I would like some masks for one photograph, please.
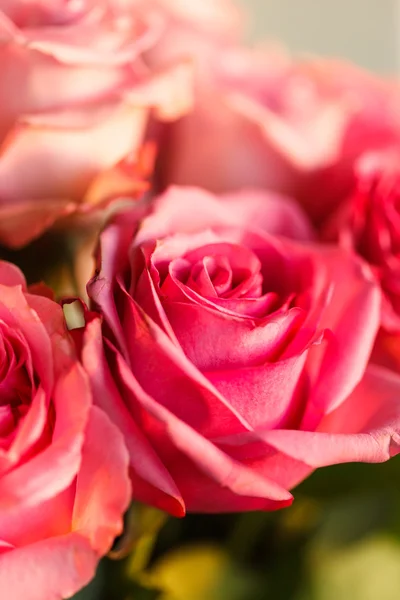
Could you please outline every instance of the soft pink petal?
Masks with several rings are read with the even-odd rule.
[[[186,233],[221,227],[235,226],[256,231],[262,231],[273,234],[286,235],[300,239],[308,239],[312,237],[311,228],[297,206],[288,199],[272,193],[251,189],[223,195],[219,197],[199,188],[189,187],[172,187],[155,200],[153,214],[145,220],[136,240],[138,244],[148,239],[159,239],[177,232]]]
[[[46,539],[33,544],[0,553],[0,589],[5,598],[15,600],[62,600],[71,596],[87,584],[94,575],[98,560],[98,556],[89,545],[88,540],[77,533],[72,533],[64,536]]]
[[[120,432],[104,413],[98,407],[92,407],[89,416],[89,420],[85,435],[85,441],[82,451],[82,461],[77,478],[75,500],[73,515],[72,528],[89,540],[92,548],[100,555],[105,554],[111,547],[116,536],[120,534],[123,528],[123,522],[122,517],[129,504],[131,496],[131,490],[128,473],[129,455]]]
[[[58,494],[38,504],[29,506],[18,504],[1,511],[0,516],[0,528],[2,533],[2,537],[16,547],[22,547],[39,542],[44,539],[57,537],[65,535],[71,532],[71,525],[72,515],[75,493],[75,486],[73,484]]]
[[[21,200],[51,199],[58,198],[70,200],[78,200],[83,196],[91,181],[101,170],[108,169],[128,154],[136,152],[141,141],[146,115],[143,109],[123,104],[113,103],[100,109],[95,106],[82,109],[76,115],[72,114],[66,127],[63,122],[65,115],[54,115],[42,116],[38,119],[26,119],[18,125],[1,146],[0,179],[0,196],[3,202],[17,202]],[[85,125],[81,117],[87,115]],[[19,175],[21,171],[25,172],[23,179]],[[43,168],[47,174],[43,178]]]
[[[0,95],[2,99],[2,117],[0,117],[0,128],[7,129],[18,115],[51,111],[69,108],[78,108],[84,104],[107,101],[110,97],[126,87],[131,85],[137,76],[127,65],[107,69],[94,65],[85,64],[77,65],[63,65],[52,56],[34,52],[30,49],[13,44],[0,47],[0,61],[2,65],[2,76],[0,80]]]
[[[0,482],[0,506],[7,510],[10,506],[19,505],[33,505],[48,499],[65,489],[71,483],[79,469],[81,458],[81,453],[88,413],[91,403],[91,395],[85,375],[78,363],[73,363],[68,371],[59,375],[52,395],[56,417],[54,432],[51,444],[30,459],[1,477]]]

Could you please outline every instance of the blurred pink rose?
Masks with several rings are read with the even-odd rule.
[[[122,513],[127,508],[130,492],[127,470],[127,455],[121,435],[101,410],[91,406],[91,395],[86,376],[76,357],[72,341],[65,327],[62,309],[52,299],[28,292],[22,273],[11,264],[0,262],[0,346],[1,362],[0,385],[1,391],[0,414],[0,588],[2,598],[12,600],[57,600],[71,596],[92,578],[99,558],[107,552],[122,528]]]
[[[143,53],[154,45],[161,34],[162,16],[153,12],[145,15],[137,9],[135,0],[88,0],[65,2],[61,0],[5,0],[0,6],[0,98],[0,242],[12,246],[24,245],[61,217],[78,211],[85,212],[120,192],[119,188],[103,191],[96,179],[106,171],[113,178],[113,169],[127,158],[134,163],[144,138],[150,107],[161,120],[174,118],[187,108],[190,99],[189,64],[180,63],[157,72],[144,64]],[[131,194],[137,188],[133,177]]]
[[[342,204],[325,229],[323,235],[327,240],[338,243],[343,247],[358,253],[370,264],[381,285],[384,295],[382,318],[382,325],[389,332],[400,333],[400,155],[397,150],[384,153],[364,155],[358,162],[355,169],[356,179],[354,190]]]
[[[130,453],[134,497],[179,515],[187,511],[218,512],[275,509],[292,503],[291,488],[318,467],[349,461],[381,462],[398,452],[400,421],[400,378],[376,367],[364,373],[379,324],[381,294],[366,265],[345,250],[311,244],[309,226],[297,208],[287,199],[249,190],[219,198],[195,188],[173,188],[154,202],[151,214],[138,221],[138,212],[121,213],[105,230],[101,238],[99,270],[87,290],[102,319],[95,312],[87,314],[82,355],[96,401],[122,430]]]
[[[159,167],[161,188],[170,184],[197,185],[216,192],[221,192],[253,186],[273,189],[290,195],[299,200],[314,221],[324,219],[351,187],[354,160],[362,151],[378,148],[399,138],[400,122],[398,114],[399,88],[393,83],[367,73],[349,64],[319,59],[296,61],[279,50],[226,49],[215,51],[197,85],[194,111],[168,128]]]

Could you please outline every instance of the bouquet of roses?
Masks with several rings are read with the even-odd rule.
[[[0,5],[0,357],[0,597],[5,600],[58,600],[72,596],[93,578],[98,562],[124,530],[123,516],[134,501],[181,518],[187,513],[223,513],[276,510],[292,505],[297,485],[318,468],[341,463],[381,463],[400,453],[400,85],[339,61],[292,57],[276,45],[249,49],[241,43],[242,14],[225,0],[3,0]],[[136,521],[125,519],[125,538]]]

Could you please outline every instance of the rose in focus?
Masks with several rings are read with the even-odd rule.
[[[61,307],[50,298],[38,294],[43,288],[28,291],[22,273],[11,264],[0,262],[0,348],[1,360],[0,383],[1,392],[0,411],[0,586],[2,597],[14,600],[60,600],[72,595],[92,578],[99,559],[107,552],[122,528],[122,516],[130,497],[126,450],[120,433],[100,409],[92,406],[90,388],[84,370],[77,360],[73,342],[66,328]]]
[[[285,198],[250,190],[218,198],[195,188],[174,188],[154,201],[149,214],[140,217],[138,210],[118,215],[101,236],[98,272],[87,288],[95,312],[87,312],[82,342],[82,360],[90,379],[95,400],[123,432],[130,455],[130,468],[135,498],[181,516],[185,511],[218,512],[276,509],[292,503],[290,489],[318,467],[350,461],[380,462],[397,453],[400,427],[399,380],[396,375],[374,366],[365,371],[379,323],[381,294],[368,266],[345,250],[309,243],[310,228],[298,208]]]
[[[225,192],[249,186],[271,189],[290,195],[298,200],[316,224],[327,218],[352,188],[354,162],[362,152],[380,148],[399,140],[400,124],[398,113],[399,97],[399,84],[365,72],[350,64],[320,59],[295,60],[277,48],[259,50],[231,47],[216,49],[197,85],[194,110],[168,128],[159,167],[161,188],[174,184],[201,186],[214,192]]]
[[[123,193],[133,195],[140,187],[141,172],[134,168],[143,142],[151,107],[157,117],[163,119],[174,118],[187,108],[189,100],[189,65],[179,63],[157,72],[146,65],[142,56],[157,40],[162,30],[163,16],[155,12],[145,13],[137,8],[135,0],[111,0],[72,2],[56,0],[5,0],[0,7],[0,94],[1,98],[0,117],[0,242],[14,247],[24,245],[62,217],[76,212],[85,213]]]

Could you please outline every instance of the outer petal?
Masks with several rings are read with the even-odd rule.
[[[85,107],[75,112],[45,115],[38,118],[27,118],[10,134],[1,147],[0,182],[0,196],[3,202],[16,202],[20,200],[57,199],[79,200],[84,194],[91,181],[101,170],[108,169],[128,154],[137,152],[141,140],[147,114],[143,109],[120,103],[112,102],[100,107],[94,106]],[[25,173],[23,179],[19,175],[21,170]],[[41,176],[44,168],[46,172],[46,177]]]
[[[120,376],[131,395],[131,402],[151,417],[149,433],[156,448],[165,461],[174,477],[178,482],[189,511],[208,512],[229,512],[237,510],[253,510],[265,508],[279,508],[291,504],[292,498],[287,491],[266,477],[260,477],[222,452],[212,443],[148,395],[136,382],[131,372],[117,354],[117,363]],[[152,427],[155,435],[151,434]]]
[[[278,430],[260,433],[263,439],[270,445],[282,452],[315,468],[345,462],[383,462],[400,452],[400,376],[380,367],[370,366],[361,382],[342,405],[322,420],[316,432],[284,430]]]
[[[136,205],[132,210],[120,212],[105,229],[100,236],[99,259],[99,274],[89,281],[87,288],[89,297],[100,310],[109,324],[121,350],[127,356],[126,346],[123,332],[114,297],[117,276],[125,272],[129,264],[128,257],[131,243],[139,222],[148,209],[144,204]]]
[[[256,189],[249,188],[233,193],[220,195],[222,200],[227,203],[226,208],[234,216],[237,224],[259,229],[275,235],[280,235],[299,240],[309,240],[313,238],[313,232],[310,224],[305,214],[298,205],[291,198],[277,193]]]
[[[94,574],[99,558],[109,550],[115,537],[122,531],[122,516],[128,505],[130,498],[130,488],[128,474],[128,456],[121,434],[100,409],[92,408],[90,414],[82,455],[82,460],[77,479],[71,490],[75,496],[75,501],[72,519],[72,531],[62,536],[48,538],[22,547],[6,549],[0,555],[0,588],[5,597],[15,600],[61,600],[72,595],[91,580]],[[46,519],[46,513],[53,519],[57,517],[50,505],[49,510],[43,505],[41,518]]]
[[[0,60],[2,67],[0,82],[0,95],[2,99],[2,117],[0,117],[0,129],[8,125],[16,115],[35,113],[68,107],[75,108],[87,103],[107,100],[110,95],[130,84],[133,75],[131,67],[122,66],[106,69],[87,64],[83,65],[63,65],[50,55],[45,55],[14,44],[10,44],[0,47]]]
[[[44,539],[60,537],[71,533],[71,519],[75,493],[74,484],[59,494],[33,506],[22,506],[17,504],[6,510],[2,510],[0,514],[0,526],[2,539],[7,541],[13,547],[24,547],[39,542]]]
[[[325,351],[321,353],[322,345],[311,352],[308,366],[312,382],[312,390],[303,421],[304,429],[315,429],[322,415],[335,409],[352,391],[362,378],[371,353],[380,320],[381,298],[380,290],[373,278],[367,265],[351,255],[336,249],[319,247],[315,251],[323,255],[323,259],[328,269],[328,277],[334,284],[332,297],[326,307],[320,327],[329,329],[330,333],[327,337]]]
[[[179,516],[184,515],[185,509],[181,495],[171,476],[154,450],[145,435],[137,425],[124,402],[121,393],[111,375],[104,353],[100,319],[96,318],[86,325],[82,355],[83,364],[90,378],[94,400],[110,417],[124,435],[130,458],[130,462],[133,469],[132,478],[135,497],[144,502],[152,503],[161,508]]]
[[[128,473],[129,455],[120,432],[104,413],[98,407],[92,407],[90,412],[88,425],[85,434],[85,441],[82,452],[82,461],[77,477],[75,499],[73,514],[72,529],[77,531],[89,541],[93,550],[100,555],[105,554],[110,548],[114,539],[123,529],[122,515],[128,507],[131,495],[131,491]]]
[[[71,596],[90,581],[94,574],[98,558],[91,548],[87,540],[78,533],[72,533],[61,537],[51,538],[26,546],[3,552],[0,556],[0,589],[5,598],[17,600],[62,600]]]
[[[261,230],[272,234],[285,235],[299,239],[308,239],[312,237],[311,228],[301,210],[288,198],[259,190],[247,190],[223,195],[219,197],[199,188],[187,187],[172,187],[162,195],[155,199],[153,213],[143,222],[135,242],[139,244],[148,239],[159,239],[177,232],[184,233],[192,233],[196,231],[221,227],[236,226],[254,231]]]

